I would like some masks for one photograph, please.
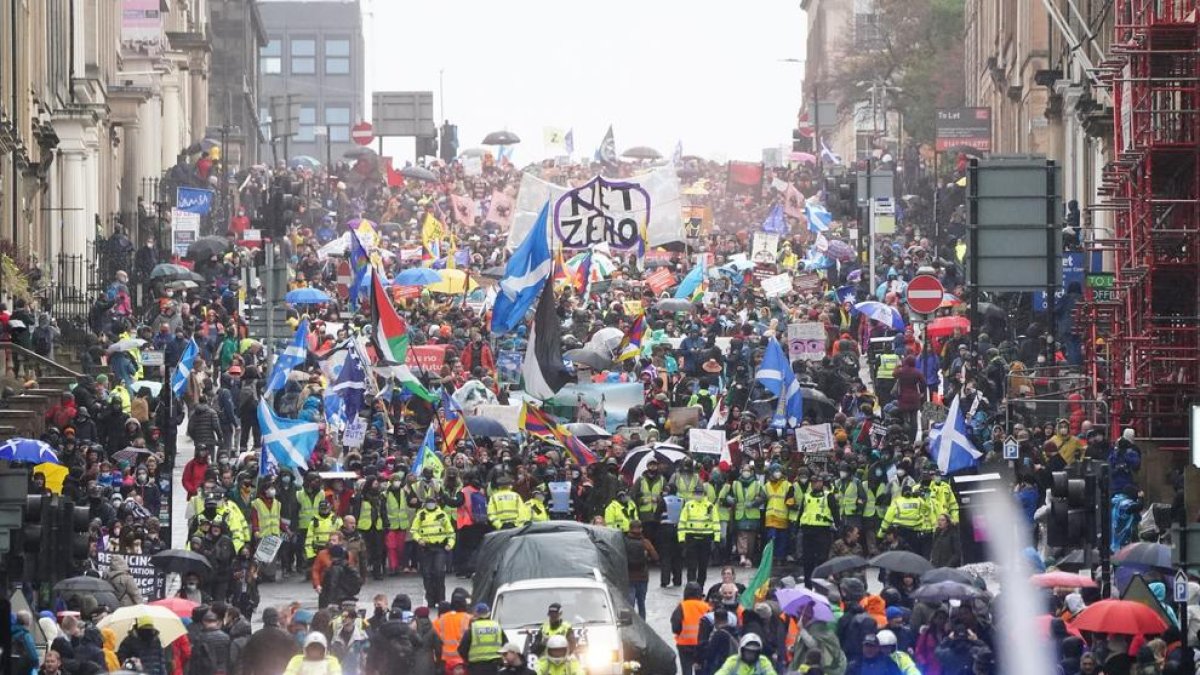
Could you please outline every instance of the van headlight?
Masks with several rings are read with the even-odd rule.
[[[621,665],[620,646],[617,641],[609,638],[594,638],[589,636],[584,657],[584,664],[588,672],[596,673],[607,672],[621,672],[613,669],[614,667],[619,669]]]

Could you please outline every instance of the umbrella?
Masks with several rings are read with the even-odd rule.
[[[288,292],[284,298],[287,303],[295,305],[314,304],[328,303],[331,299],[327,293],[318,289],[306,287],[307,288],[299,288]]]
[[[837,261],[847,262],[855,259],[857,255],[853,247],[846,243],[840,240],[830,240],[828,248],[825,253],[829,257]]]
[[[828,578],[847,571],[863,568],[868,566],[868,561],[863,557],[856,555],[849,555],[832,558],[816,568],[813,573],[813,577],[818,578]]]
[[[315,169],[321,166],[321,162],[312,156],[304,155],[299,155],[289,160],[288,165],[292,169],[301,168]]]
[[[476,147],[463,150],[458,153],[458,158],[472,158],[477,157],[481,158],[486,154],[490,154],[490,151],[484,148]]]
[[[185,598],[175,597],[170,597],[153,601],[147,604],[151,606],[165,607],[182,619],[191,617],[194,609],[199,606],[198,603],[192,601]]]
[[[591,257],[591,268],[593,279],[597,276],[602,279],[608,278],[612,273],[616,266],[610,257],[601,253],[592,252]],[[575,272],[589,254],[586,252],[582,252],[567,260],[565,264],[568,269]]]
[[[186,634],[186,629],[179,616],[168,607],[148,605],[134,605],[119,608],[98,623],[97,628],[111,628],[115,634],[118,643],[130,633],[141,619],[148,619],[154,628],[158,631],[161,644],[165,647]]]
[[[481,143],[485,145],[510,145],[519,143],[521,140],[515,133],[505,130],[488,133]]]
[[[1167,629],[1167,624],[1157,612],[1147,606],[1135,601],[1110,599],[1099,601],[1087,607],[1069,623],[1078,630],[1102,633],[1112,633],[1126,635],[1153,634],[1161,633]]]
[[[930,570],[922,574],[920,578],[921,584],[933,584],[941,582],[950,581],[960,583],[966,585],[974,585],[974,579],[973,575],[965,571],[953,568],[945,567],[938,567]]]
[[[436,271],[441,280],[427,286],[428,290],[435,293],[452,294],[462,294],[475,289],[479,285],[463,271],[458,269],[445,269]]]
[[[1051,637],[1050,625],[1053,619],[1058,618],[1047,614],[1035,617],[1034,622],[1035,632],[1044,638]],[[1068,634],[1081,638],[1083,637],[1081,631],[1070,623],[1064,622],[1065,627]]]
[[[944,292],[943,295],[942,302],[939,308],[947,308],[963,304],[962,301],[958,296],[948,292]]]
[[[592,348],[577,348],[566,351],[563,355],[565,359],[571,361],[577,365],[582,365],[596,371],[602,371],[613,367],[615,363],[607,354],[603,354]]]
[[[151,280],[164,279],[169,279],[173,277],[187,277],[193,272],[184,266],[171,263],[160,263],[152,269],[150,276]]]
[[[800,616],[807,607],[811,606],[813,610],[812,615],[815,620],[830,622],[835,620],[829,600],[822,595],[804,588],[781,588],[775,593],[781,609],[784,613],[793,616]]]
[[[187,279],[183,279],[179,280],[171,281],[165,284],[165,288],[172,290],[191,290],[199,288],[199,284],[193,280]]]
[[[402,271],[396,276],[393,283],[396,285],[411,286],[424,286],[440,282],[441,278],[436,271],[423,267],[413,267]]]
[[[670,465],[687,458],[687,453],[677,450],[657,446],[638,448],[628,453],[622,466],[622,472],[631,473],[635,482],[645,470],[647,465],[651,460],[656,461],[661,465]]]
[[[149,448],[141,448],[129,446],[112,454],[112,459],[119,461],[128,461],[132,463],[136,463],[139,456],[150,456],[154,454]]]
[[[981,592],[972,586],[952,581],[944,581],[920,586],[912,595],[913,599],[924,602],[937,603],[953,600],[969,600],[980,596]]]
[[[421,181],[434,182],[438,180],[437,176],[431,170],[418,166],[406,166],[399,172],[403,177]]]
[[[227,238],[219,236],[206,236],[198,239],[189,245],[185,257],[195,261],[210,259],[213,255],[221,256],[230,249],[230,243]]]
[[[371,158],[377,156],[377,153],[372,149],[368,147],[357,147],[346,150],[343,154],[343,158],[358,159]]]
[[[813,386],[807,386],[803,383],[800,383],[800,390],[806,411],[812,409],[808,406],[816,406],[822,409],[821,411],[826,416],[831,417],[837,413],[837,406],[828,396],[818,389]]]
[[[474,436],[490,438],[506,438],[510,436],[510,433],[500,422],[493,418],[481,416],[466,416],[466,425],[469,432]]]
[[[507,272],[505,266],[494,266],[485,269],[480,273],[483,277],[496,280],[504,278]]]
[[[1073,569],[1078,570],[1091,566],[1085,560],[1084,551],[1080,550],[1073,550],[1060,560],[1054,562],[1054,566],[1060,569],[1069,570]],[[1092,549],[1090,559],[1093,563],[1099,559],[1099,554],[1096,549]]]
[[[130,391],[137,393],[143,388],[149,389],[151,396],[156,398],[159,394],[164,383],[152,381],[140,380],[134,383]]]
[[[1044,588],[1095,588],[1098,584],[1093,580],[1083,576],[1062,571],[1053,571],[1031,576],[1030,581],[1034,586]]]
[[[635,159],[656,160],[661,158],[661,154],[654,149],[647,146],[635,146],[623,151],[622,156]]]
[[[152,556],[150,560],[152,565],[163,572],[176,573],[182,575],[193,573],[204,576],[212,571],[211,563],[202,555],[185,549],[167,549]]]
[[[871,559],[870,564],[876,567],[898,573],[918,576],[934,568],[926,558],[911,552],[898,550],[883,553]]]
[[[862,315],[885,325],[895,330],[900,331],[906,327],[903,319],[898,310],[893,307],[880,302],[870,301],[865,301],[854,304],[854,310]]]
[[[603,428],[595,424],[587,423],[571,423],[566,425],[566,429],[573,435],[582,441],[589,442],[600,439],[610,438],[612,435]]]
[[[693,310],[693,304],[688,300],[684,299],[666,298],[658,301],[655,305],[655,309],[664,312],[687,312]]]
[[[127,352],[135,349],[139,349],[147,343],[139,338],[127,338],[118,341],[108,346],[106,350],[108,354],[119,352]]]
[[[585,347],[596,351],[603,354],[606,353],[611,354],[619,348],[625,336],[623,331],[614,327],[605,327],[595,332],[589,339]]]
[[[926,327],[926,334],[930,337],[946,337],[951,335],[956,327],[961,329],[964,334],[970,332],[970,322],[966,317],[960,316],[950,316],[948,317],[939,317],[928,323]]]
[[[50,445],[39,440],[18,437],[10,439],[0,446],[0,460],[16,461],[37,464],[46,463],[61,464],[56,453]]]
[[[75,593],[85,594],[100,593],[115,594],[115,590],[109,582],[101,578],[88,576],[75,576],[56,583],[53,588],[54,592],[65,595]]]
[[[817,159],[813,154],[798,151],[789,153],[788,161],[811,164],[815,165],[817,163]]]
[[[1173,569],[1171,550],[1167,545],[1151,542],[1139,542],[1123,547],[1112,556],[1112,562],[1117,565],[1130,564],[1136,564],[1163,569]]]

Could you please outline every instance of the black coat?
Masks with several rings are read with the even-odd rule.
[[[215,447],[221,444],[221,432],[219,416],[216,410],[207,404],[201,403],[192,410],[188,426],[188,434],[197,446]]]
[[[287,632],[277,627],[265,627],[252,634],[242,647],[234,664],[234,675],[276,675],[283,672],[292,657],[300,653],[300,649],[294,638]]]
[[[936,567],[959,567],[962,563],[961,547],[957,527],[952,525],[945,530],[934,530],[930,558],[931,563]]]

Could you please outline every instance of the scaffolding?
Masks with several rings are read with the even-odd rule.
[[[1114,218],[1112,237],[1093,239],[1092,248],[1111,255],[1114,276],[1112,291],[1101,300],[1088,297],[1080,306],[1080,318],[1085,334],[1085,352],[1092,371],[1094,398],[1108,392],[1113,428],[1133,427],[1139,436],[1158,439],[1164,447],[1186,447],[1189,404],[1200,399],[1200,19],[1200,0],[1116,0],[1115,35],[1108,58],[1099,65],[1102,81],[1112,94],[1114,117],[1114,160],[1105,166],[1099,190]]]

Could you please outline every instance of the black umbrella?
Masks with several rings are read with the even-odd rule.
[[[372,149],[368,147],[356,147],[345,151],[343,154],[343,158],[356,159],[370,158],[377,156],[377,153]]]
[[[507,438],[510,434],[499,421],[489,417],[479,416],[466,416],[466,422],[467,428],[473,436],[489,438]]]
[[[61,581],[54,585],[53,590],[57,593],[63,594],[78,593],[85,594],[105,592],[115,595],[115,590],[109,582],[101,578],[88,576],[76,576]]]
[[[647,260],[643,263],[646,269],[653,269],[659,267],[670,267],[672,264],[671,260],[657,259]]]
[[[184,266],[171,263],[160,263],[153,268],[149,277],[154,280],[172,280],[180,278],[187,278],[193,272]]]
[[[164,572],[171,572],[183,575],[193,573],[204,577],[212,571],[211,564],[204,556],[194,552],[182,549],[168,549],[151,556],[151,565]]]
[[[837,406],[830,398],[817,388],[801,383],[800,391],[804,402],[806,416],[816,407],[822,414],[820,418],[831,417],[837,413]]]
[[[969,600],[982,596],[984,593],[970,585],[960,583],[953,581],[944,581],[921,586],[912,594],[912,598],[919,601],[933,603],[945,602],[951,600]]]
[[[907,551],[896,550],[883,553],[870,560],[872,566],[898,573],[920,576],[934,567],[926,558]]]
[[[521,139],[515,133],[505,130],[488,133],[481,143],[485,145],[508,145],[520,143]]]
[[[1112,556],[1112,562],[1118,565],[1133,564],[1169,570],[1174,568],[1172,560],[1171,548],[1166,545],[1153,542],[1140,542],[1124,546]]]
[[[431,171],[423,167],[415,166],[407,166],[400,170],[400,174],[406,178],[429,182],[437,182],[437,176]]]
[[[849,571],[867,567],[869,563],[865,558],[857,555],[849,555],[832,558],[816,568],[813,573],[813,576],[819,578],[828,578],[834,575]]]
[[[921,575],[920,580],[921,584],[933,584],[948,581],[969,585],[974,585],[974,575],[959,569],[944,567],[940,567],[929,570]]]
[[[186,253],[187,258],[195,261],[206,260],[215,255],[219,256],[222,255],[230,249],[230,243],[227,238],[219,236],[206,236],[198,239],[189,246]]]
[[[636,146],[623,151],[622,156],[635,159],[656,160],[661,158],[661,154],[654,149],[647,146]]]

